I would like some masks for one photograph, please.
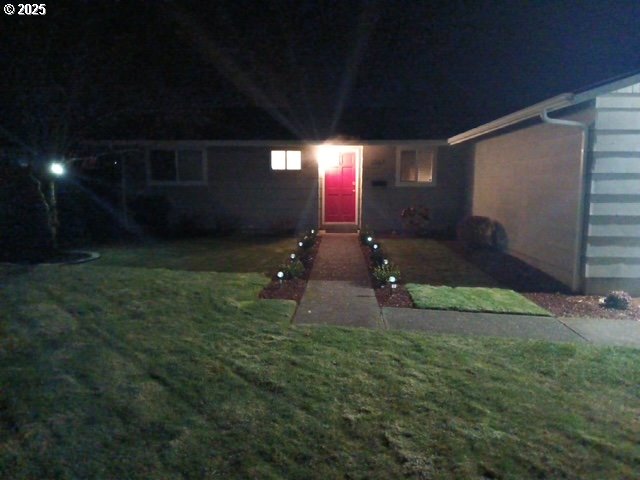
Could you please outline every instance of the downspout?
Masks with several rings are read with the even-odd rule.
[[[582,261],[585,242],[585,221],[586,181],[585,175],[587,150],[588,146],[588,133],[589,127],[586,123],[570,120],[550,118],[548,115],[548,109],[543,109],[539,116],[543,122],[553,125],[578,128],[581,130],[582,134],[579,166],[578,207],[576,226],[576,234],[574,242],[574,261],[571,287],[574,292],[578,292],[582,291],[583,285],[583,268]]]

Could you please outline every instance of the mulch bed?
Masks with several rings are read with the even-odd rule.
[[[371,251],[369,247],[365,245],[361,245],[361,250],[365,259],[365,262],[368,267],[371,284],[374,290],[378,304],[382,307],[414,308],[413,301],[403,284],[397,284],[395,289],[388,285],[381,285],[373,275],[373,263],[371,259]]]
[[[260,292],[260,298],[269,299],[280,299],[293,300],[299,303],[303,295],[316,257],[318,252],[321,239],[319,235],[313,246],[299,257],[305,268],[305,269],[302,277],[282,281],[275,276],[275,271],[270,283]],[[286,257],[283,262],[287,260]]]

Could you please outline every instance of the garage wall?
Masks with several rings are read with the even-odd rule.
[[[577,245],[580,177],[579,172],[582,135],[580,129],[544,124],[540,121],[533,121],[523,127],[477,142],[473,156],[472,214],[489,217],[503,224],[507,235],[508,252],[571,286],[574,274]],[[589,107],[565,116],[556,113],[554,117],[589,122],[593,119],[593,109]]]
[[[591,173],[588,236],[586,253],[585,284],[588,293],[605,294],[610,290],[621,289],[640,296],[640,83],[596,98],[596,115],[593,139],[593,156]]]

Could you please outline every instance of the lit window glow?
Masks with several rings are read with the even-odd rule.
[[[271,166],[272,170],[301,170],[301,151],[297,150],[271,150]]]

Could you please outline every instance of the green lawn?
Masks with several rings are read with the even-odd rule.
[[[259,478],[636,478],[640,461],[640,350],[480,338],[432,337],[411,333],[323,327],[291,327],[289,322],[295,305],[288,301],[257,301],[256,294],[268,280],[263,275],[178,271],[93,264],[0,269],[0,478],[22,479],[113,478],[124,479]]]
[[[258,272],[271,274],[286,257],[297,248],[295,238],[280,238],[230,237],[228,238],[209,238],[169,241],[119,247],[100,247],[101,259],[95,264],[101,266],[123,266],[153,268],[163,268],[194,271],[243,272]]]
[[[436,286],[413,284],[407,284],[406,287],[417,308],[479,312],[522,314],[552,316],[549,312],[512,290],[496,288],[472,287],[460,287]]]
[[[384,239],[382,243],[384,250],[392,261],[400,267],[403,281],[407,283],[427,284],[436,286],[441,285],[456,287],[462,286],[475,287],[497,287],[501,286],[493,278],[483,272],[475,266],[458,255],[441,243],[434,240],[415,238]]]

